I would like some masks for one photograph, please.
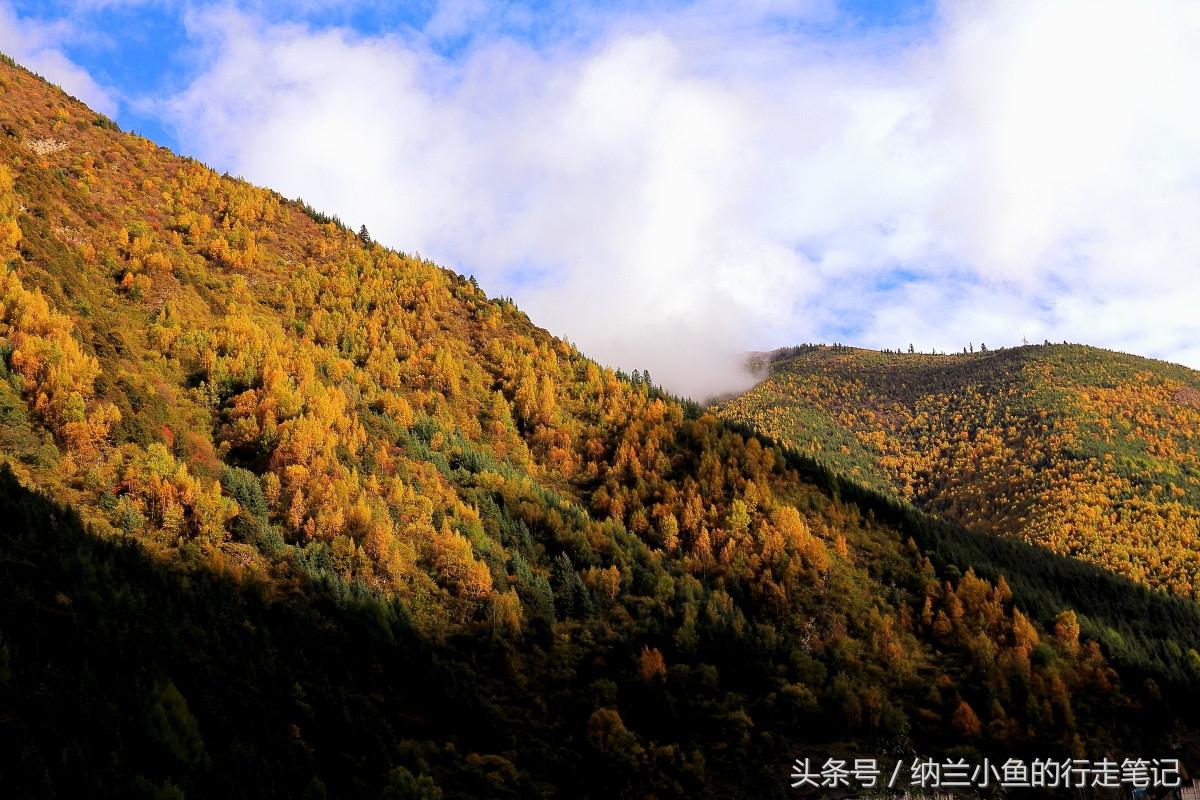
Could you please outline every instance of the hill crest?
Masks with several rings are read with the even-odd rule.
[[[1083,345],[1036,345],[951,356],[886,352],[840,347],[806,347],[774,351],[770,377],[739,398],[723,405],[720,414],[757,427],[849,476],[967,526],[1019,537],[1187,596],[1196,596],[1200,564],[1194,544],[1200,539],[1200,407],[1200,373],[1182,366]]]

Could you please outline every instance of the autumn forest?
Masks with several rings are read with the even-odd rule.
[[[1200,376],[1184,368],[1063,345],[941,357],[813,347],[779,354],[766,380],[743,396],[710,408],[595,362],[469,277],[379,244],[328,214],[176,155],[117,126],[9,60],[0,68],[0,783],[14,797],[788,797],[787,767],[798,755],[1172,757],[1200,766],[1200,446]]]

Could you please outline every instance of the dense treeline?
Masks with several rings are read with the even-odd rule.
[[[773,443],[662,393],[645,374],[618,375],[537,327],[507,299],[489,299],[472,280],[384,247],[301,204],[208,170],[97,122],[94,114],[16,68],[0,68],[0,430],[4,458],[20,481],[75,509],[95,540],[9,486],[14,505],[34,507],[9,528],[11,615],[0,629],[11,666],[8,768],[36,793],[66,793],[91,777],[101,793],[369,796],[384,791],[456,796],[781,796],[786,765],[802,751],[1117,755],[1190,753],[1189,715],[1200,670],[1190,612],[1110,583],[1116,601],[1079,585],[1093,577],[1021,550],[992,549],[822,472]],[[1120,612],[1159,613],[1175,614],[1134,636]],[[28,697],[63,696],[39,721]],[[72,730],[70,702],[89,710]]]
[[[779,352],[769,379],[723,407],[722,416],[752,425],[866,485],[904,499],[971,528],[1019,538],[1091,562],[1145,584],[1195,599],[1200,593],[1200,375],[1181,366],[1065,343],[949,356],[873,352],[851,348],[808,346]]]
[[[1036,619],[1049,624],[1065,609],[1083,609],[1077,620],[1087,637],[1101,642],[1110,659],[1144,677],[1167,682],[1187,695],[1187,688],[1195,679],[1200,662],[1195,648],[1200,630],[1200,604],[1156,591],[1094,565],[1016,540],[969,530],[918,509],[906,501],[846,479],[839,472],[807,455],[788,449],[787,457],[806,480],[857,506],[912,539],[939,569],[954,577],[969,569],[993,581],[1004,577],[1019,605]],[[738,423],[729,423],[746,435],[762,435]]]
[[[814,734],[828,723],[842,729],[841,710],[826,712],[799,693],[749,700],[777,657],[737,635],[701,627],[703,665],[667,667],[660,652],[617,640],[595,621],[575,625],[569,637],[539,637],[517,648],[499,636],[478,636],[433,643],[415,631],[403,606],[333,577],[309,580],[284,597],[272,596],[263,585],[216,574],[191,550],[169,566],[152,560],[138,544],[88,535],[75,513],[27,491],[4,469],[0,476],[0,775],[9,796],[170,797],[452,797],[606,796],[654,791],[658,796],[784,796],[779,767],[800,743],[829,752],[846,752],[835,734]],[[1174,713],[1157,705],[1130,719],[1113,719],[1144,747],[1163,746]],[[973,712],[956,715],[961,735],[968,740],[978,736]],[[750,735],[746,703],[760,726],[778,726],[764,735]],[[1034,658],[1058,658],[1041,644]],[[644,734],[663,738],[648,748],[641,741]]]

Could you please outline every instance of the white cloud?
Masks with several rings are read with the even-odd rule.
[[[98,84],[85,69],[74,63],[64,52],[63,44],[78,37],[78,33],[68,21],[47,22],[18,16],[9,4],[0,2],[0,50],[27,68],[41,75],[98,111],[110,116],[116,116],[117,103],[113,96]]]
[[[211,55],[188,88],[162,105],[188,152],[368,227],[381,240],[476,275],[490,292],[515,296],[535,320],[612,364],[649,370],[669,387],[695,396],[736,387],[740,351],[816,339],[955,350],[966,344],[1072,339],[1200,364],[1200,225],[1200,16],[1195,5],[1172,1],[1047,0],[1039,3],[965,2],[944,6],[928,30],[874,33],[839,27],[828,3],[759,3],[752,14],[703,3],[684,11],[581,16],[563,28],[588,32],[532,47],[495,32],[476,35],[453,61],[432,49],[441,37],[504,29],[470,0],[444,5],[425,34],[366,37],[344,31],[265,23],[227,8],[195,12],[188,25]],[[820,36],[778,19],[818,19]]]

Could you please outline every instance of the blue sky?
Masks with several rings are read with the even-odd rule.
[[[476,276],[490,294],[513,296],[535,320],[610,364],[649,370],[676,391],[697,395],[738,387],[742,352],[807,341],[837,340],[877,347],[958,351],[969,342],[1081,341],[1200,366],[1200,191],[1200,7],[1185,0],[1088,0],[893,2],[866,0],[759,0],[595,4],[440,0],[410,4],[84,0],[53,3],[0,0],[0,47],[131,129],[220,169],[305,199],[391,245]]]
[[[184,23],[188,12],[202,4],[129,0],[51,0],[16,0],[9,5],[19,17],[51,24],[67,21],[78,33],[63,38],[60,50],[118,98],[117,120],[122,126],[177,150],[179,139],[160,116],[137,102],[141,98],[166,96],[185,87],[205,58]],[[429,0],[425,2],[395,3],[384,2],[247,4],[267,21],[299,23],[314,28],[342,27],[367,37],[391,34],[416,38],[438,13],[439,3]],[[800,25],[831,37],[872,28],[922,29],[930,23],[935,5],[927,0],[843,0],[832,14],[826,12],[797,20],[780,13],[777,23]],[[548,47],[568,36],[587,34],[563,20],[562,4],[549,2],[515,3],[492,3],[483,30],[492,35],[499,33],[535,46]],[[460,58],[472,42],[471,30],[427,40],[432,49],[449,59]],[[618,8],[633,9],[652,7],[668,10],[688,5],[683,2],[650,3],[596,3],[608,15]]]

